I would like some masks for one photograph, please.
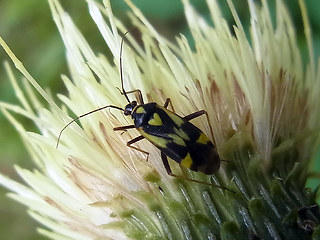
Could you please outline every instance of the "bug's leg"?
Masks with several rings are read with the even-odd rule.
[[[207,112],[205,110],[201,110],[199,111],[198,111],[194,113],[192,113],[184,117],[185,120],[189,121],[204,114],[206,114],[206,116],[210,129],[211,134],[213,137],[213,132],[211,124],[209,120],[209,118]],[[226,162],[230,162],[231,161],[219,159],[222,161]]]
[[[165,168],[168,174],[168,175],[173,176],[174,176],[174,173],[173,175],[170,167],[170,166],[168,162],[167,156],[162,152],[161,153],[161,158],[163,162]]]
[[[136,93],[137,99],[139,103],[140,104],[144,104],[144,103],[141,91],[140,89],[135,89],[137,90],[125,91],[126,94]],[[125,94],[118,88],[117,88],[120,92],[123,96]]]
[[[164,104],[164,108],[167,108],[169,104],[170,103],[171,103],[171,99],[169,98],[167,98]],[[172,105],[173,104],[171,104],[171,105]]]
[[[200,116],[204,114],[206,114],[206,115],[209,120],[207,112],[205,110],[201,110],[196,112],[195,112],[183,117],[186,121],[189,121]]]
[[[164,104],[164,108],[167,108],[170,102],[171,107],[173,112],[175,112],[173,105],[170,98],[167,98]]]
[[[137,90],[126,91],[127,95],[128,94],[134,93],[137,99],[139,104],[144,104],[144,103],[141,91],[140,89],[135,89]]]
[[[113,129],[114,131],[118,131],[130,129],[135,128],[135,126],[133,125],[128,125],[126,126],[114,127]]]
[[[187,180],[190,181],[202,183],[208,185],[212,185],[209,183],[204,182],[191,179],[186,177],[173,174],[169,164],[167,156],[162,152],[161,153],[161,158],[163,162],[165,168],[167,172],[167,174],[173,177],[174,177]]]
[[[195,182],[201,184],[212,186],[229,191],[233,193],[235,193],[235,192],[225,187],[212,183],[205,182],[193,179],[183,176],[181,176],[173,174],[171,169],[166,155],[162,152],[161,153],[161,157],[165,168],[168,174],[169,175],[176,178],[181,179],[192,182]]]
[[[126,145],[131,148],[136,150],[146,155],[146,161],[148,161],[149,153],[149,152],[143,150],[137,147],[131,145],[133,144],[145,138],[145,137],[141,135],[142,136],[139,136],[129,141],[128,141]]]
[[[126,145],[131,148],[141,152],[147,155],[146,161],[148,161],[149,152],[143,150],[137,147],[131,145],[143,139],[145,138],[141,135],[142,136],[139,136],[127,142]],[[135,126],[133,125],[128,125],[126,126],[122,126],[113,128],[114,131],[122,131],[120,130],[126,131],[124,130],[135,128]]]
[[[200,116],[204,114],[206,115],[207,121],[209,125],[211,135],[213,138],[213,132],[211,124],[209,118],[207,111],[203,110],[201,110],[196,112],[195,112],[188,115],[184,117],[183,118],[187,121],[189,121]]]

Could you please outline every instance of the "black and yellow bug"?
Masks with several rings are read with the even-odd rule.
[[[95,112],[108,108],[114,108],[123,111],[125,115],[131,115],[134,125],[115,127],[114,131],[133,129],[137,129],[141,135],[127,142],[127,146],[146,154],[148,157],[149,153],[139,148],[131,145],[145,138],[161,151],[161,157],[165,168],[168,174],[172,176],[196,182],[215,186],[224,189],[231,191],[224,187],[210,183],[200,181],[173,174],[168,161],[168,157],[172,159],[181,165],[191,170],[203,173],[207,175],[211,175],[217,172],[220,167],[220,158],[212,141],[198,128],[189,121],[202,115],[206,115],[209,124],[210,124],[207,112],[204,109],[182,117],[167,108],[170,102],[170,98],[167,98],[163,106],[158,105],[156,102],[144,103],[140,89],[125,92],[123,78],[122,61],[121,57],[124,38],[129,31],[122,36],[120,48],[120,62],[121,94],[124,95],[128,103],[124,109],[118,106],[108,105],[86,113],[74,119],[65,126],[60,132],[57,143],[58,146],[62,132],[72,123],[83,117]],[[130,101],[127,94],[136,93],[138,101]],[[212,134],[211,125],[210,128]]]

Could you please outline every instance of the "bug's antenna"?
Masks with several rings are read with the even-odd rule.
[[[58,136],[57,142],[56,144],[56,148],[58,148],[61,136],[64,130],[70,125],[74,122],[80,119],[81,118],[91,114],[99,111],[110,107],[110,108],[114,108],[119,110],[124,111],[124,109],[116,106],[110,105],[109,105],[102,107],[98,108],[86,113],[79,116],[75,118],[65,125],[61,130]]]
[[[133,28],[125,32],[122,36],[120,47],[120,76],[122,89],[122,93],[130,104],[130,101],[125,90],[124,89],[123,72],[123,70],[122,65],[123,65],[122,61],[122,57],[123,45],[125,37],[128,33],[135,29],[136,28]]]

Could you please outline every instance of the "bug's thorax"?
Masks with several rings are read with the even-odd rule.
[[[136,128],[138,128],[144,125],[147,125],[155,110],[156,110],[157,104],[154,102],[145,104],[137,105],[132,109],[131,116],[134,121],[134,124]]]

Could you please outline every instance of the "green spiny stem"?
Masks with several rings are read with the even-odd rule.
[[[128,234],[138,240],[142,235],[147,239],[318,239],[320,216],[318,206],[315,201],[315,193],[308,192],[301,183],[294,180],[299,178],[301,171],[297,171],[294,167],[290,169],[285,166],[278,166],[284,168],[279,172],[292,175],[286,179],[277,176],[278,170],[270,167],[270,171],[265,171],[258,156],[253,155],[252,146],[249,141],[242,141],[236,148],[233,144],[229,155],[230,162],[224,167],[229,180],[228,187],[236,192],[224,191],[220,189],[196,183],[192,183],[179,179],[175,179],[177,190],[174,194],[157,178],[153,178],[153,183],[159,187],[154,187],[152,196],[148,192],[138,194],[141,201],[147,202],[153,217],[147,220],[141,212],[145,211],[137,204],[134,208],[138,211],[133,211],[123,215],[125,221],[136,226],[128,229]],[[215,183],[221,184],[222,178],[212,176]],[[138,235],[137,224],[142,231]],[[287,156],[284,152],[281,156]],[[208,178],[200,175],[203,179]],[[197,177],[197,173],[192,176]]]

